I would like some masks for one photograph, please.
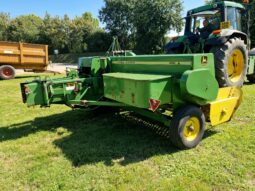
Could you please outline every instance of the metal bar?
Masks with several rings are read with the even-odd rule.
[[[130,107],[130,111],[133,111],[139,114],[140,115],[150,119],[154,119],[153,120],[161,123],[168,127],[170,127],[171,122],[171,118],[168,116],[163,115],[162,113],[158,113],[143,109],[139,109],[139,108],[132,107],[131,109]]]
[[[49,101],[48,94],[47,85],[48,84],[44,83],[43,84],[44,92],[43,90],[44,101],[47,106],[49,106]]]
[[[105,101],[96,101],[80,100],[71,100],[67,102],[68,104],[73,105],[91,106],[106,106],[121,107],[126,107],[128,106],[122,103],[117,102]]]
[[[81,100],[85,95],[89,89],[91,87],[87,87],[83,92],[77,99],[77,100]]]
[[[106,106],[119,107],[123,107],[128,110],[131,111],[133,111],[147,118],[149,118],[159,122],[169,127],[170,127],[171,119],[169,116],[164,116],[163,114],[159,113],[154,113],[148,110],[144,109],[140,109],[135,107],[131,107],[125,104],[117,102],[105,101],[97,101],[79,100],[71,100],[66,104],[70,105],[74,105],[89,106]]]
[[[46,82],[47,85],[58,84],[70,83],[79,82],[83,82],[85,80],[87,79],[81,79],[77,80],[76,78],[76,80],[70,79],[63,79],[65,80],[61,79],[61,81],[50,81]]]

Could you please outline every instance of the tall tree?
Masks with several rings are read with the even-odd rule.
[[[89,51],[96,52],[106,52],[109,48],[111,44],[112,40],[112,36],[108,33],[107,33],[102,29],[95,32],[89,37],[87,41],[88,49]]]
[[[39,39],[40,27],[42,26],[43,22],[43,20],[39,17],[35,15],[31,14],[26,16],[21,16],[17,17],[13,20],[11,22],[8,28],[8,39],[14,41],[30,42],[33,43],[37,42]]]
[[[53,17],[46,13],[45,17],[44,17],[40,35],[40,42],[49,44],[50,53],[55,49],[58,49],[62,53],[70,52],[73,53],[79,53],[89,50],[88,44],[94,33],[96,33],[100,28],[98,19],[94,18],[91,13],[85,12],[82,16],[71,19],[66,15],[62,18],[58,16]]]
[[[132,35],[134,32],[134,26],[133,22],[134,12],[134,8],[137,1],[138,0],[105,0],[105,6],[101,9],[99,13],[99,17],[102,22],[106,24],[106,30],[109,31],[112,36],[118,36],[120,42],[124,49],[134,48],[132,41]]]
[[[135,49],[142,53],[149,53],[160,50],[164,43],[164,36],[168,30],[172,29],[181,30],[182,23],[181,19],[182,3],[178,0],[124,0],[126,1],[118,0],[105,0],[105,7],[102,8],[100,12],[100,18],[102,22],[106,23],[106,29],[110,31],[111,34],[119,36],[122,46],[129,44],[135,44]],[[133,39],[135,41],[132,43]]]
[[[109,46],[109,35],[102,30],[99,25],[99,20],[93,17],[92,13],[86,12],[77,18],[70,19],[67,14],[62,17],[56,16],[52,16],[46,13],[43,19],[37,16],[33,15],[19,16],[13,19],[11,19],[9,14],[5,13],[0,13],[0,40],[18,41],[32,43],[49,44],[49,52],[52,53],[56,49],[58,49],[60,53],[80,53],[86,51],[103,51],[107,49],[106,46]]]
[[[8,39],[8,33],[7,31],[10,24],[11,18],[10,19],[10,14],[6,13],[0,13],[0,40],[5,41],[9,40]]]
[[[88,44],[94,33],[95,33],[99,30],[100,30],[99,24],[99,20],[96,18],[94,18],[92,14],[88,12],[85,12],[80,18],[80,28],[82,29],[83,33],[83,44],[84,50],[89,50]]]
[[[144,53],[159,52],[165,43],[165,35],[169,29],[173,29],[179,32],[181,31],[182,25],[181,13],[182,9],[182,3],[178,0],[139,0],[136,4],[134,11],[135,18],[133,22],[136,29],[136,50]]]
[[[65,52],[66,46],[67,48],[68,34],[68,25],[69,19],[66,15],[64,19],[61,19],[59,16],[51,17],[47,12],[44,18],[43,23],[43,24],[40,31],[41,42],[43,43],[44,42],[50,45],[49,46],[50,51],[52,51],[55,49],[57,49],[61,51],[62,53]]]

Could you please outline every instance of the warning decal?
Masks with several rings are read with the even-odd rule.
[[[159,100],[157,100],[150,98],[150,101],[149,99],[151,109],[153,112],[157,110],[157,109],[160,105],[161,101]]]

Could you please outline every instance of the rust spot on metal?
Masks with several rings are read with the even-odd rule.
[[[133,105],[135,102],[135,94],[133,93],[131,94],[132,100]]]
[[[88,101],[87,100],[83,100],[79,103],[82,105],[86,107],[88,107]]]
[[[122,99],[124,97],[125,93],[124,89],[123,91],[122,89],[120,96]]]
[[[111,92],[112,94],[113,99],[115,97],[114,88],[113,87]]]
[[[24,87],[24,91],[26,95],[30,94],[32,92],[28,85],[25,85]]]

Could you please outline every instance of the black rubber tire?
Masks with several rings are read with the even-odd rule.
[[[239,38],[232,38],[224,44],[222,46],[214,47],[209,51],[214,54],[215,62],[215,75],[220,87],[224,87],[235,86],[239,87],[243,86],[244,81],[246,76],[248,63],[248,55],[247,46],[244,42],[244,41]],[[231,80],[228,75],[228,62],[232,52],[237,49],[239,50],[243,53],[244,61],[245,61],[242,74],[239,80],[236,82],[231,81]]]
[[[0,66],[0,79],[5,80],[9,80],[14,78],[16,74],[15,69],[15,68],[9,65],[4,65]],[[9,72],[8,76],[5,72],[5,70],[8,70]]]
[[[255,74],[251,74],[253,75],[247,75],[247,78],[250,83],[255,83]]]
[[[191,105],[190,105],[185,106],[180,108],[175,112],[171,122],[170,131],[170,137],[172,144],[179,148],[180,149],[190,149],[196,147],[200,142],[201,141],[204,134],[205,126],[206,122],[205,121],[205,117],[201,109],[195,106]],[[192,117],[196,117],[199,121],[200,125],[200,129],[198,134],[196,138],[194,140],[190,141],[185,138],[184,133],[184,127],[187,121]]]

